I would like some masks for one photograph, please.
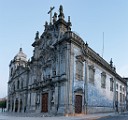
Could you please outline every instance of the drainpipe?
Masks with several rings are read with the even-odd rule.
[[[87,61],[85,61],[85,84],[84,82],[85,86],[84,84],[85,87],[84,91],[85,95],[84,94],[85,98],[85,99],[84,103],[86,107],[86,114],[89,114],[87,112],[88,108],[87,110],[88,104],[88,88],[87,75]]]
[[[113,100],[113,107],[115,110],[116,111],[115,107],[116,97],[116,78],[113,78],[114,82],[114,87]]]

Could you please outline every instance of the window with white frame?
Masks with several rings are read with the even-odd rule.
[[[101,74],[101,86],[102,88],[106,88],[106,74],[107,73],[103,72]]]

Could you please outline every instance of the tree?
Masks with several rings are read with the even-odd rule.
[[[8,100],[4,99],[1,99],[0,102],[0,108],[2,108],[2,113],[3,111],[6,107],[6,101]]]

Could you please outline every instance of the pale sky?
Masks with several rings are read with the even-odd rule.
[[[33,43],[36,31],[39,31],[41,35],[43,33],[45,21],[50,21],[50,17],[47,13],[52,5],[56,8],[52,11],[58,13],[60,5],[63,5],[64,12],[66,21],[69,15],[71,17],[72,27],[72,31],[75,31],[85,42],[87,41],[90,47],[94,50],[100,55],[102,55],[103,41],[103,31],[104,33],[104,52],[103,57],[108,63],[112,57],[115,67],[116,65],[117,72],[120,76],[124,77],[128,77],[128,54],[127,56],[128,48],[128,0],[61,0],[61,2],[58,0],[0,0],[0,44],[1,42],[0,53],[1,57],[0,62],[0,98],[7,96],[7,85],[9,74],[9,63],[14,57],[18,52],[20,47],[22,47],[24,52],[30,59],[33,53],[33,49],[31,45]]]

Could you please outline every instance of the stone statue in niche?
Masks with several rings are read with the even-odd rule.
[[[39,104],[40,102],[40,94],[37,94],[36,99],[36,104]]]
[[[53,90],[52,92],[51,103],[53,106],[55,102],[55,91]]]
[[[43,81],[44,75],[42,71],[41,77],[41,81]]]

